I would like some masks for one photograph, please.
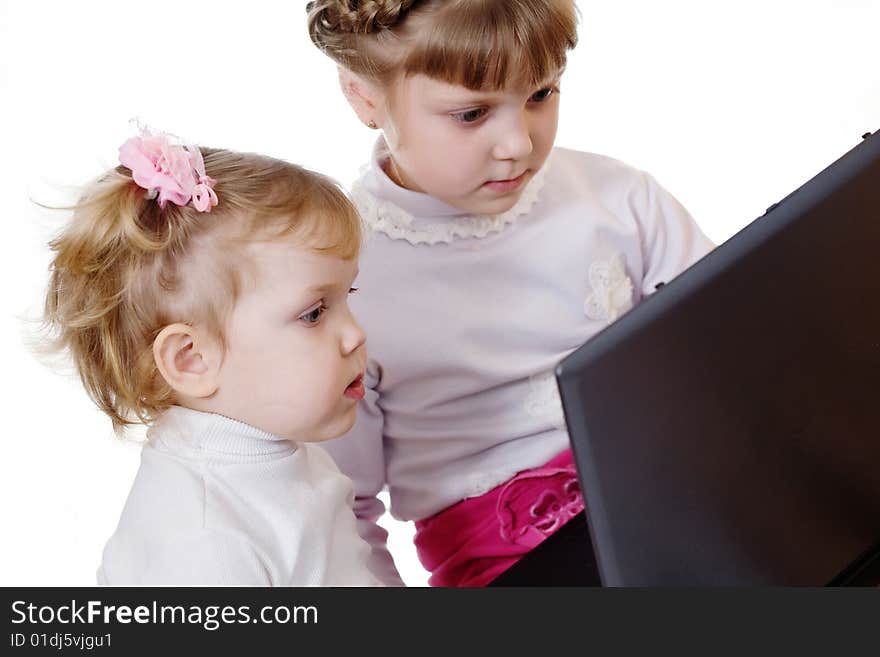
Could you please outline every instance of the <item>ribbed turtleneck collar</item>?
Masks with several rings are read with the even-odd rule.
[[[158,446],[165,443],[205,454],[209,453],[222,457],[266,458],[279,457],[294,452],[298,447],[296,443],[234,419],[217,414],[197,411],[179,406],[171,406],[148,431],[148,440]]]

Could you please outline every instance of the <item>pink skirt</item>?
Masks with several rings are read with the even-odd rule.
[[[485,586],[583,510],[584,505],[571,450],[567,449],[542,466],[520,472],[512,478],[481,496],[463,500],[428,518],[416,522],[416,534],[414,540],[421,564],[432,573],[428,583],[432,586],[447,587],[472,587]]]

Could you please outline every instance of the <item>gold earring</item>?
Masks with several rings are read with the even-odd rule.
[[[371,129],[377,129],[378,126],[377,125],[375,121],[371,119],[367,124],[367,127]]]

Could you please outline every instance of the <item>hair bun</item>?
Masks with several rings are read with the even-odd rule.
[[[398,23],[416,0],[314,0],[305,7],[310,15],[309,22],[327,32],[345,32],[357,34],[367,34],[389,29]]]

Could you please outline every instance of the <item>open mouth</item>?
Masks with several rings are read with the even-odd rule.
[[[344,392],[345,396],[354,400],[358,401],[364,397],[365,391],[363,380],[363,375],[361,374],[356,377],[346,388]]]

